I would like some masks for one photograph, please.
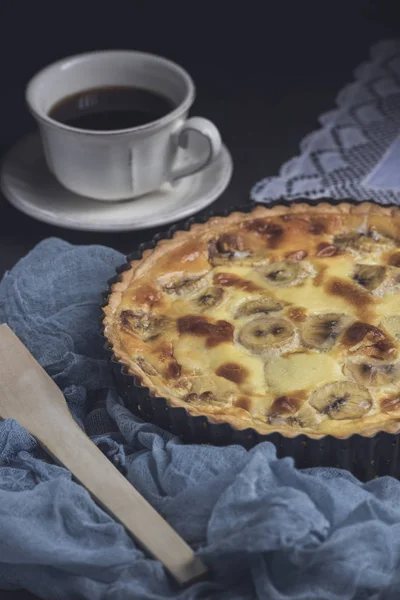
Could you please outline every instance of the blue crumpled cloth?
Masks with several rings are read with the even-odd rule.
[[[103,351],[98,322],[101,291],[123,257],[116,251],[99,246],[75,247],[57,239],[44,240],[5,277],[0,285],[0,320],[8,323],[63,390],[74,417],[114,463],[213,569],[212,579],[179,591],[165,574],[160,564],[142,554],[121,526],[99,508],[81,486],[73,482],[68,471],[52,464],[30,435],[13,420],[0,422],[0,588],[24,587],[43,598],[51,600],[154,600],[170,598],[182,600],[207,599],[236,600],[248,599],[289,600],[398,599],[400,595],[400,483],[388,476],[363,485],[348,473],[332,469],[295,470],[291,459],[276,460],[274,446],[265,442],[249,452],[240,447],[187,446],[169,434],[132,416],[117,397]]]

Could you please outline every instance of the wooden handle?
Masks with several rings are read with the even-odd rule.
[[[69,470],[72,474],[93,496],[102,507],[122,523],[140,545],[163,564],[176,580],[182,585],[187,584],[206,575],[207,569],[186,543],[110,462],[80,428],[71,417],[61,391],[10,329],[4,325],[0,325],[0,417],[5,418],[13,418],[26,428],[55,459]]]
[[[151,555],[160,560],[181,585],[205,575],[206,568],[184,541],[141,495],[135,489],[99,450],[74,422],[67,424],[65,420],[55,423],[54,420],[48,424],[50,431],[46,436],[41,435],[38,439],[48,452],[64,465],[74,476],[94,497],[105,510],[113,515]]]

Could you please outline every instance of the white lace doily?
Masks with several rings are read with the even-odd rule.
[[[301,154],[284,164],[278,177],[268,177],[257,183],[251,191],[251,198],[259,202],[266,202],[279,199],[316,198],[323,196],[335,198],[353,198],[357,200],[371,199],[383,203],[400,203],[400,41],[390,40],[378,44],[372,48],[370,61],[362,64],[355,71],[355,81],[341,90],[336,99],[336,109],[322,115],[319,119],[321,128],[305,137],[300,146]]]

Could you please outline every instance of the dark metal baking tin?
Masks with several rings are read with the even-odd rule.
[[[248,449],[263,441],[270,441],[275,445],[278,457],[292,457],[298,468],[325,466],[347,469],[362,481],[367,481],[379,476],[388,475],[400,478],[400,435],[380,432],[372,437],[366,437],[356,434],[346,439],[339,439],[328,435],[318,440],[310,438],[304,434],[300,434],[293,438],[288,438],[276,432],[264,436],[252,428],[237,430],[227,423],[213,423],[204,416],[192,416],[183,407],[173,407],[163,398],[153,396],[148,388],[144,387],[136,377],[128,373],[123,365],[116,359],[111,346],[104,334],[104,328],[101,324],[106,349],[110,358],[118,391],[127,406],[134,414],[167,430],[178,436],[187,443],[207,443],[221,446],[238,443]],[[227,216],[232,212],[251,212],[258,204],[253,202],[242,206],[230,208],[220,213],[210,212],[204,215],[190,218],[183,226],[174,225],[167,232],[157,234],[151,241],[141,244],[137,250],[127,256],[126,262],[117,269],[117,274],[108,281],[108,288],[103,294],[104,300],[102,307],[106,305],[114,283],[119,281],[121,273],[130,268],[130,263],[140,259],[145,250],[154,248],[161,239],[170,239],[177,230],[189,230],[194,223],[203,223],[215,216]],[[267,206],[282,205],[289,206],[295,203],[303,202],[313,206],[322,202],[327,202],[333,205],[344,203],[360,204],[352,199],[336,200],[325,198],[311,201],[305,198],[288,202],[283,199],[269,204]]]

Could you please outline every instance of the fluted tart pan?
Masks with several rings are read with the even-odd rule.
[[[382,475],[400,476],[399,443],[397,420],[397,400],[393,391],[397,352],[397,341],[387,328],[369,324],[376,309],[383,320],[386,304],[381,310],[380,305],[396,293],[396,284],[391,281],[400,267],[400,257],[397,265],[397,241],[400,237],[400,210],[396,207],[354,202],[349,200],[339,202],[324,198],[317,201],[276,202],[264,207],[252,203],[217,215],[213,213],[189,219],[182,227],[174,226],[165,233],[159,234],[128,256],[108,285],[102,307],[101,328],[113,369],[117,388],[127,407],[135,414],[179,436],[187,443],[208,443],[218,445],[239,444],[248,449],[266,440],[275,444],[278,457],[291,456],[299,468],[327,466],[347,469],[363,481]],[[110,316],[119,309],[115,299],[133,265],[144,265],[161,248],[168,251],[167,242],[171,241],[171,251],[176,252],[175,241],[188,231],[186,241],[194,239],[202,223],[206,231],[209,223],[215,234],[225,222],[240,230],[241,244],[223,227],[219,240],[207,238],[208,258],[213,263],[213,291],[216,283],[224,287],[225,296],[238,282],[227,278],[225,273],[237,256],[241,263],[238,271],[242,277],[248,256],[246,244],[250,238],[255,240],[250,253],[257,273],[249,285],[240,282],[243,298],[248,302],[264,291],[257,288],[260,273],[266,278],[269,292],[280,305],[280,310],[265,315],[258,304],[256,313],[240,315],[230,339],[221,339],[204,337],[204,323],[197,317],[188,324],[185,314],[176,321],[182,339],[195,331],[200,333],[199,342],[212,357],[217,356],[225,341],[234,341],[241,348],[245,345],[242,366],[228,361],[219,367],[220,376],[228,380],[224,393],[228,398],[237,383],[256,407],[257,395],[251,396],[251,382],[256,380],[252,365],[264,352],[249,335],[249,325],[257,318],[264,335],[275,344],[275,337],[284,336],[285,354],[280,350],[264,362],[271,362],[270,374],[272,385],[280,386],[278,373],[282,354],[299,366],[310,359],[316,366],[308,371],[333,369],[330,358],[337,352],[346,353],[339,366],[345,375],[333,370],[341,383],[334,388],[327,387],[333,374],[320,384],[298,370],[298,377],[305,379],[308,391],[307,401],[302,391],[291,394],[279,389],[266,418],[241,420],[239,411],[232,411],[224,420],[224,410],[202,412],[202,397],[197,390],[175,400],[173,395],[159,393],[162,386],[153,385],[149,374],[136,368],[122,352],[110,331]],[[332,329],[326,339],[326,322],[314,324],[311,332],[298,306],[306,297],[307,277],[315,279],[333,267],[333,275],[324,285],[334,296],[333,309],[325,307],[341,317],[329,322]],[[164,264],[160,277],[168,297],[181,302],[181,289],[187,289],[190,303],[197,299],[197,279],[191,276],[180,289],[163,277],[169,273]],[[344,284],[337,267],[347,254],[352,257],[352,279]],[[168,377],[178,378],[178,385],[191,385],[190,376],[181,380],[176,368],[176,357],[169,354]],[[271,274],[271,267],[260,264],[258,253],[266,245],[270,262],[284,267]],[[124,307],[123,334],[142,333],[143,329],[132,329],[131,312]],[[347,228],[357,232],[357,241],[346,239],[345,219],[351,224]],[[290,283],[290,290],[281,286],[293,271],[299,279]],[[196,351],[195,346],[184,346],[179,351],[183,357]],[[350,306],[346,320],[338,311],[344,302]],[[375,242],[379,251],[379,265],[372,257]],[[247,384],[238,383],[238,374],[247,373]],[[236,403],[242,410],[250,408],[241,397]],[[339,227],[340,235],[330,236],[329,228]],[[314,319],[321,311],[316,304],[311,307]],[[220,314],[217,309],[213,322],[221,324]],[[270,325],[280,325],[271,334]]]

